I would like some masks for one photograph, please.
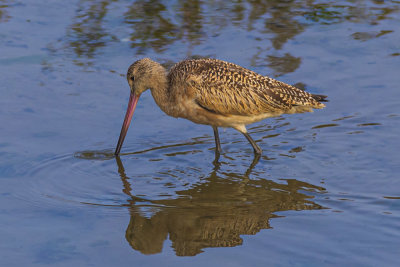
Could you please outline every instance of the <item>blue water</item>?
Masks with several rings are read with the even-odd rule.
[[[5,0],[0,2],[0,234],[0,266],[130,266],[134,265],[199,266],[318,266],[325,265],[398,266],[400,247],[400,182],[399,177],[400,85],[400,3],[396,1],[326,1],[322,2],[284,1],[238,1],[233,3],[209,1],[38,1],[30,3]],[[242,135],[231,129],[220,131],[223,152],[218,165],[214,163],[214,140],[212,128],[162,114],[148,91],[142,94],[119,159],[112,156],[121,127],[129,95],[125,74],[129,64],[143,57],[149,57],[167,66],[185,58],[214,57],[241,65],[260,73],[329,97],[326,108],[313,113],[290,115],[265,120],[249,126],[249,132],[263,150],[263,156],[256,163],[251,146]]]

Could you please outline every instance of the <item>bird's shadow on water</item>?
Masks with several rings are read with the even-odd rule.
[[[172,199],[160,199],[154,200],[135,196],[132,192],[134,181],[126,172],[121,158],[117,156],[115,160],[123,187],[122,191],[129,197],[127,205],[130,213],[130,221],[127,227],[125,237],[132,248],[144,254],[152,254],[161,253],[165,239],[169,238],[177,256],[194,256],[209,247],[232,247],[241,245],[243,241],[240,235],[253,235],[264,229],[271,228],[269,222],[271,218],[284,217],[274,214],[279,211],[324,209],[324,207],[310,200],[314,197],[303,192],[322,193],[324,188],[293,179],[283,180],[283,183],[276,182],[264,179],[248,179],[259,158],[255,158],[244,174],[220,172],[221,163],[213,165],[211,172],[200,183],[193,185],[191,188],[175,192],[179,196]]]

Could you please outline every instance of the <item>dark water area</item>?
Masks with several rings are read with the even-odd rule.
[[[400,262],[400,107],[400,1],[393,1],[132,1],[24,1],[0,0],[0,266],[205,266],[309,266],[340,265],[363,266],[398,266]],[[223,153],[218,164],[214,162],[214,139],[211,127],[169,117],[158,108],[148,91],[140,99],[120,157],[113,156],[129,95],[125,74],[129,64],[143,57],[149,57],[168,67],[185,58],[212,57],[229,61],[329,98],[326,108],[305,114],[285,115],[249,125],[249,132],[263,150],[263,156],[254,159],[252,148],[241,134],[232,129],[220,130]]]

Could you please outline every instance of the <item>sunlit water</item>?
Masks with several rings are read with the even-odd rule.
[[[393,1],[343,1],[327,2],[279,1],[259,2],[137,1],[133,4],[127,1],[36,1],[35,4],[0,0],[0,230],[0,266],[128,266],[136,265],[199,266],[333,265],[398,266],[400,250],[399,136],[400,64],[400,3]],[[325,109],[306,114],[287,115],[262,121],[249,127],[249,132],[263,150],[261,158],[254,158],[251,147],[242,135],[230,129],[220,131],[223,152],[218,163],[214,161],[214,139],[211,127],[196,125],[188,121],[168,117],[159,110],[148,91],[141,98],[120,157],[113,155],[126,107],[129,90],[125,78],[126,69],[135,60],[146,56],[169,66],[181,59],[193,57],[217,57],[299,86],[313,93],[329,95],[329,101]]]

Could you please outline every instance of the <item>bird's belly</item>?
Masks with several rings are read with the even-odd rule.
[[[236,128],[239,126],[250,124],[262,120],[266,118],[278,116],[284,113],[280,111],[274,112],[265,113],[254,115],[233,115],[229,114],[225,115],[215,113],[204,109],[198,106],[194,106],[190,103],[186,108],[182,109],[177,117],[185,118],[195,123],[215,126],[218,127],[231,127]]]
[[[173,113],[166,113],[169,115],[174,117],[178,117],[187,119],[195,123],[209,125],[219,127],[231,127],[237,129],[244,127],[246,125],[257,122],[270,117],[274,117],[279,116],[285,113],[291,114],[293,113],[312,112],[312,107],[298,106],[285,110],[276,110],[262,113],[258,114],[238,115],[228,114],[219,114],[205,109],[196,104],[192,99],[181,100],[180,105],[176,105]]]
[[[274,117],[278,116],[282,114],[282,112],[277,112],[273,113],[266,113],[255,115],[234,115],[220,116],[219,121],[220,125],[216,125],[218,126],[225,127],[234,127],[238,125],[246,125],[257,122],[270,117]]]

